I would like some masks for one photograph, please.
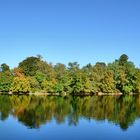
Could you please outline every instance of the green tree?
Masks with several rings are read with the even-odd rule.
[[[55,93],[55,88],[54,90],[56,83],[57,83],[55,79],[51,79],[51,81],[47,80],[45,80],[41,83],[43,84],[41,85],[44,92],[53,93]]]
[[[140,93],[140,69],[137,69],[136,72],[136,86],[135,91],[136,93]]]
[[[70,83],[69,88],[70,86],[69,91],[71,94],[76,94],[82,92],[83,91],[82,78],[81,71],[79,67],[79,64],[76,62],[71,63],[67,64],[70,66],[68,68],[69,78]]]
[[[83,80],[83,92],[85,93],[92,94],[94,91],[92,84],[92,80],[91,82],[90,79],[88,77],[84,77]]]
[[[1,68],[2,72],[10,71],[10,69],[8,65],[4,63],[2,65],[1,63]]]
[[[70,86],[71,90],[71,93],[75,95],[79,93],[83,92],[83,87],[82,78],[82,74],[80,70],[77,70],[73,76],[71,82]]]
[[[106,71],[104,74],[103,78],[101,79],[100,86],[102,92],[107,93],[111,93],[116,91],[115,82],[114,80],[112,71]]]
[[[1,69],[2,71],[0,73],[0,91],[3,92],[8,92],[10,88],[12,82],[13,76],[10,70],[8,65],[7,64],[3,64],[1,65]]]
[[[116,87],[120,92],[125,93],[130,93],[135,91],[136,80],[136,76],[135,65],[130,61],[128,61],[128,56],[126,55],[122,55],[119,59],[119,60],[114,61],[116,62],[111,63],[108,65],[108,69],[112,70],[113,72],[115,82],[116,86]]]
[[[93,70],[90,77],[91,82],[92,80],[93,92],[96,93],[101,91],[100,86],[101,79],[102,79],[104,75],[104,71],[106,71],[106,64],[102,62],[97,62],[93,68]]]
[[[124,66],[127,62],[129,58],[126,54],[124,54],[120,56],[119,61],[119,65]]]
[[[35,76],[31,76],[33,77],[28,77],[29,83],[30,83],[31,91],[32,92],[34,93],[37,92],[41,91],[41,86],[39,82],[38,81]],[[42,83],[41,82],[41,84],[42,84]]]
[[[36,57],[29,57],[27,58],[20,63],[19,64],[19,68],[21,68],[22,69],[24,74],[27,76],[35,76],[37,71],[39,68],[38,62],[39,63],[41,61],[40,58]]]
[[[45,79],[46,81],[46,77],[45,74],[41,73],[42,72],[37,72],[35,76],[35,77],[37,80],[39,84],[40,82],[40,86],[41,84]]]

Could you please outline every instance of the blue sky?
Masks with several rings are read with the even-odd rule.
[[[122,54],[126,53],[133,62],[138,66],[140,66],[139,53],[140,55],[140,0],[0,0],[0,63],[4,62],[8,64],[12,67],[17,66],[20,61],[29,56],[40,54],[43,56],[46,61],[55,63],[59,62],[67,64],[69,62],[78,61],[82,65],[89,63],[95,64],[96,61],[112,62]]]

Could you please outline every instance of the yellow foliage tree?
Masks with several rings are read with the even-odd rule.
[[[30,84],[28,79],[22,76],[20,77],[14,77],[13,81],[11,85],[11,88],[10,89],[12,93],[29,93],[30,91]]]

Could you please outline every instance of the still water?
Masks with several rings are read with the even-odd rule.
[[[8,96],[4,95],[0,97],[0,139],[3,140],[104,140],[102,139],[111,140],[140,140],[140,104],[140,96],[106,96],[100,97],[96,96],[90,97],[49,97],[21,96]]]

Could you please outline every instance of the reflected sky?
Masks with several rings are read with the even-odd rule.
[[[49,140],[47,139],[53,140],[60,139],[65,140],[65,139],[69,140],[73,139],[74,140],[80,139],[81,140],[87,140],[85,139],[92,140],[94,139],[99,140],[105,139],[112,140],[125,140],[123,139],[129,140],[136,139],[134,140],[139,140],[140,138],[139,132],[140,120],[137,120],[133,126],[131,127],[126,131],[122,131],[119,126],[113,124],[108,122],[109,121],[102,121],[98,122],[94,120],[88,121],[90,120],[83,119],[81,118],[77,126],[69,126],[68,122],[61,124],[58,125],[55,120],[53,120],[50,122],[41,126],[40,129],[30,129],[18,122],[19,121],[11,116],[9,116],[7,120],[3,121],[0,121],[0,126],[1,138],[4,140],[10,140],[12,139],[17,140],[21,139],[19,140]]]

